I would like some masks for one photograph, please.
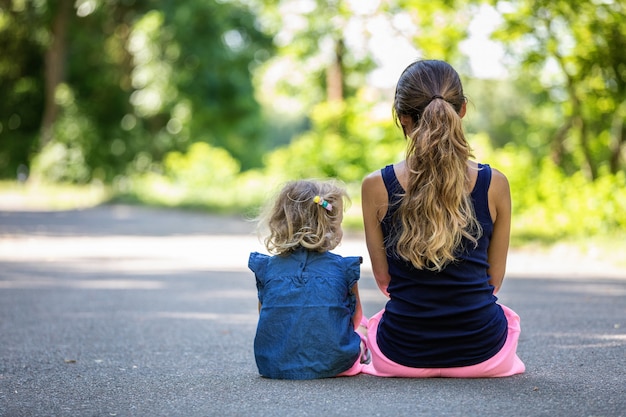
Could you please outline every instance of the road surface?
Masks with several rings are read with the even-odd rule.
[[[283,381],[260,378],[255,367],[252,346],[257,316],[257,301],[253,275],[246,269],[248,252],[264,250],[254,234],[254,225],[242,219],[171,210],[109,205],[81,210],[56,212],[0,211],[0,416],[349,416],[626,416],[626,272],[613,266],[561,252],[560,256],[511,252],[509,272],[498,298],[521,315],[522,329],[518,353],[527,365],[526,374],[505,379],[388,379],[366,376],[306,381]],[[373,315],[386,301],[375,288],[361,236],[347,236],[337,253],[365,256],[360,287],[365,315]]]

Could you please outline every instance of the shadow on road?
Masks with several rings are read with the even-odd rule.
[[[206,235],[218,234],[243,235],[254,233],[255,224],[246,220],[243,216],[219,216],[193,211],[153,208],[125,205],[104,205],[86,209],[62,211],[0,211],[0,235],[30,234],[52,236],[108,236],[115,235],[138,236]]]

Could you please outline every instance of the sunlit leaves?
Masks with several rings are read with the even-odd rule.
[[[566,103],[561,126],[569,126],[567,134],[568,139],[577,141],[577,145],[569,150],[578,162],[574,169],[585,168],[592,178],[597,178],[600,167],[608,164],[613,173],[623,167],[622,152],[626,130],[614,128],[617,107],[626,100],[626,77],[623,71],[626,60],[626,4],[622,1],[599,1],[591,2],[583,0],[537,1],[526,0],[508,4],[510,8],[503,14],[506,24],[496,33],[496,37],[510,46],[509,52],[519,57],[522,63],[521,70],[535,73],[529,79],[530,83],[539,81],[541,87],[550,91],[551,97],[556,103]],[[556,161],[568,156],[561,153]],[[614,147],[608,146],[613,141]]]
[[[174,52],[177,46],[173,45],[169,48],[162,48],[163,27],[164,15],[158,11],[151,11],[143,16],[135,25],[129,39],[128,50],[133,55],[134,63],[134,68],[131,73],[132,85],[135,90],[129,99],[135,108],[137,115],[145,118],[157,115],[166,109],[167,104],[176,101],[177,91],[170,81],[172,74],[172,63],[178,58]]]
[[[221,148],[213,147],[206,143],[200,142],[196,142],[189,147],[188,151],[184,154],[180,152],[174,152],[168,153],[164,161],[164,168],[166,176],[191,188],[207,186],[213,183],[231,181],[240,171],[240,164],[225,150]]]
[[[265,163],[267,172],[270,177],[282,178],[333,177],[346,182],[360,181],[366,174],[400,157],[405,144],[400,132],[393,124],[390,117],[384,122],[373,117],[371,103],[364,103],[360,97],[343,102],[327,102],[316,106],[311,114],[312,122],[311,130],[295,138],[288,147],[279,148],[266,156]]]

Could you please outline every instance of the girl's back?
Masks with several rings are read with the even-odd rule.
[[[258,253],[250,254],[249,266],[256,276],[259,300],[262,305],[254,344],[255,356],[260,374],[270,378],[293,379],[305,379],[333,377],[349,369],[359,357],[361,337],[354,331],[352,316],[355,310],[356,300],[351,289],[359,279],[361,258],[357,257],[344,257],[328,252],[315,252],[299,249],[286,256],[270,256]]]

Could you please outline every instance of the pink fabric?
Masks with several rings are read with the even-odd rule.
[[[364,363],[368,355],[367,344],[366,336],[359,331],[357,332],[361,339],[361,354],[351,368],[339,374],[338,377],[347,376],[353,376],[358,374],[362,372],[362,369],[365,364]],[[368,319],[363,315],[359,324],[365,329],[366,329],[368,325]]]
[[[337,375],[337,377],[352,376],[362,373],[363,368],[364,364],[362,363],[361,362],[361,354],[359,357],[354,364],[353,364],[351,368]]]
[[[504,346],[495,356],[479,364],[464,367],[442,368],[414,368],[401,365],[391,361],[380,351],[376,341],[376,337],[378,325],[384,311],[382,310],[372,317],[368,323],[368,334],[367,341],[371,356],[371,363],[362,366],[362,373],[383,377],[410,377],[415,378],[438,377],[467,378],[504,377],[524,373],[525,366],[516,353],[519,335],[521,330],[519,316],[508,307],[501,305],[508,322],[508,335]]]

